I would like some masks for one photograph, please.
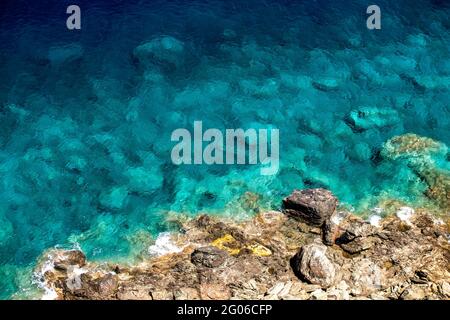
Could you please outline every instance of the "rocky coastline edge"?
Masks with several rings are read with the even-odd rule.
[[[282,210],[262,212],[247,221],[231,221],[212,216],[203,215],[180,223],[181,232],[170,235],[176,252],[150,257],[139,263],[131,266],[112,263],[89,262],[82,251],[53,249],[46,252],[37,267],[40,277],[39,281],[45,289],[47,298],[62,300],[87,299],[118,300],[197,300],[255,299],[266,300],[290,299],[297,300],[337,300],[370,299],[374,300],[393,299],[414,300],[433,299],[450,300],[450,255],[449,224],[426,210],[416,210],[414,214],[390,216],[380,220],[374,225],[349,212],[339,210],[338,200],[330,191],[323,189],[294,190],[283,202]]]

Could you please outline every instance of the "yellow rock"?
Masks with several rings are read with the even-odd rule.
[[[245,247],[250,250],[251,250],[253,254],[259,256],[264,257],[272,255],[272,254],[271,250],[257,243]]]
[[[239,244],[233,236],[229,234],[224,235],[224,236],[213,241],[211,244],[219,249],[226,251],[231,255],[235,255],[239,254],[242,249],[247,249],[251,251],[253,255],[264,257],[272,255],[271,250],[262,245],[258,243],[253,243],[249,245],[244,246]]]
[[[239,253],[241,249],[233,247],[237,242],[232,235],[228,234],[226,234],[226,235],[213,241],[211,244],[219,249],[226,251],[231,255],[235,255]]]

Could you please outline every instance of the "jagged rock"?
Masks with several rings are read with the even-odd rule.
[[[322,226],[325,221],[330,218],[335,210],[338,201],[334,195],[330,191],[323,189],[308,189],[306,190],[296,190],[289,196],[283,200],[284,211],[289,215],[300,219],[311,225],[318,226]]]
[[[324,223],[322,229],[323,239],[323,243],[329,246],[332,246],[335,242],[336,239],[338,235],[339,227],[333,220],[334,219],[327,219]]]
[[[228,256],[226,252],[217,248],[213,246],[203,247],[197,249],[192,253],[191,258],[192,263],[199,266],[201,265],[210,268],[215,268],[221,266],[226,260]]]
[[[65,251],[61,250],[57,250],[59,251],[54,252],[53,262],[55,269],[62,270],[69,270],[67,269],[71,266],[75,266],[82,267],[86,264],[86,257],[84,253],[82,251],[78,250],[69,250]]]
[[[345,231],[336,239],[336,242],[341,248],[347,252],[352,254],[356,254],[369,249],[376,243],[376,239],[369,237],[376,233],[376,228],[368,223],[359,219],[355,219],[347,223],[344,223],[340,228]]]
[[[294,267],[296,271],[310,283],[319,285],[324,288],[330,287],[334,283],[336,276],[336,268],[332,261],[326,256],[327,247],[322,244],[314,243],[305,246],[301,249],[294,259]]]
[[[375,244],[375,240],[374,239],[359,237],[347,243],[340,243],[340,247],[345,251],[351,254],[357,254],[369,249]]]

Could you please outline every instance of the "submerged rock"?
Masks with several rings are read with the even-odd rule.
[[[163,64],[178,67],[184,62],[184,55],[185,47],[184,43],[173,37],[169,36],[164,36],[162,37],[158,37],[142,44],[135,48],[133,53],[136,58],[145,66]]]
[[[393,160],[400,158],[420,157],[427,156],[434,154],[444,154],[447,152],[447,148],[445,145],[438,142],[432,139],[426,137],[422,137],[411,133],[400,135],[401,136],[396,136],[388,140],[383,146],[381,153],[381,155],[385,158]]]
[[[57,66],[73,61],[77,60],[82,58],[84,51],[83,47],[79,44],[70,44],[62,46],[51,47],[48,52],[47,58],[53,66]]]
[[[399,121],[399,115],[394,109],[386,108],[366,107],[362,107],[358,109],[351,111],[346,120],[351,128],[357,131],[363,131],[374,128],[381,128],[396,125]]]
[[[434,201],[441,208],[448,211],[450,207],[450,172],[448,169],[448,147],[444,144],[429,138],[420,136],[413,134],[406,134],[391,138],[385,143],[381,152],[382,157],[389,160],[404,159],[413,170],[416,175],[427,184],[428,188],[425,194],[428,198]]]
[[[283,200],[284,212],[305,222],[311,225],[318,226],[322,226],[325,221],[331,217],[335,210],[338,201],[334,195],[329,191],[325,189],[309,189],[305,190],[296,190],[289,196]]]

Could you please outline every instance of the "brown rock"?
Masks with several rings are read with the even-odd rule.
[[[220,266],[226,261],[228,254],[223,250],[217,249],[219,248],[212,246],[207,247],[202,247],[197,249],[192,253],[191,258],[192,263],[198,266],[204,266],[210,268],[215,268]]]
[[[313,243],[303,247],[294,258],[293,264],[294,270],[300,277],[305,279],[310,283],[319,285],[323,288],[327,288],[334,284],[336,277],[336,268],[332,261],[326,256],[327,247],[322,244],[317,243]]]
[[[331,246],[334,244],[338,234],[339,226],[330,219],[327,219],[324,223],[322,229],[322,231],[323,243],[329,246]]]
[[[311,225],[318,226],[322,226],[325,221],[330,218],[334,211],[338,202],[336,197],[329,191],[324,189],[308,189],[306,190],[296,190],[289,196],[283,200],[284,212],[287,214],[304,221]]]
[[[97,284],[96,284],[98,292],[102,294],[103,295],[110,296],[116,293],[116,292],[118,288],[118,279],[117,275],[110,273],[108,273],[97,281]]]
[[[55,269],[65,271],[71,266],[75,266],[82,267],[86,264],[86,258],[83,252],[79,250],[75,250],[59,251],[59,250],[54,253],[54,256],[53,261]]]
[[[373,239],[369,238],[358,237],[353,240],[347,243],[340,243],[340,247],[345,251],[351,254],[356,254],[360,253],[369,249],[373,246],[375,241]]]

